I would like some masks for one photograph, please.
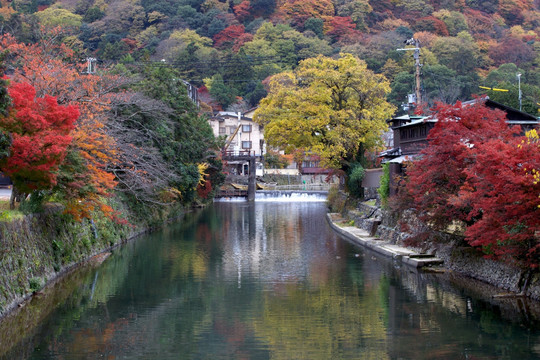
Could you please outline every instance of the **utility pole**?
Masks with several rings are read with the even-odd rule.
[[[407,45],[414,45],[414,48],[405,48],[397,49],[397,51],[414,51],[415,67],[415,89],[416,103],[417,107],[422,104],[421,89],[421,69],[422,65],[420,62],[420,40],[412,38],[403,42]]]
[[[519,106],[519,110],[522,111],[522,95],[520,83],[520,79],[522,74],[520,73],[517,74],[518,84],[518,94]]]
[[[87,62],[87,74],[94,74],[96,71],[96,67],[97,59],[91,57],[87,57],[89,58],[86,58]]]

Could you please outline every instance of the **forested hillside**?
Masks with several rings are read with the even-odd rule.
[[[395,51],[404,46],[404,40],[414,37],[421,41],[423,92],[431,104],[435,99],[447,102],[470,99],[473,94],[486,93],[479,86],[508,89],[508,92],[486,91],[491,98],[518,108],[517,73],[521,73],[524,111],[536,114],[540,100],[540,73],[536,70],[540,57],[540,0],[516,0],[228,0],[12,0],[1,0],[1,31],[13,34],[22,42],[39,41],[39,26],[51,27],[62,25],[66,31],[63,41],[81,57],[92,56],[105,63],[116,62],[135,65],[151,61],[165,62],[174,66],[185,79],[202,88],[203,99],[215,107],[227,108],[232,105],[240,109],[255,106],[265,94],[264,80],[270,75],[296,67],[299,61],[319,54],[331,55],[343,52],[351,53],[366,61],[369,69],[385,75],[392,83],[391,101],[397,105],[405,101],[407,94],[414,91],[414,70],[412,52]]]

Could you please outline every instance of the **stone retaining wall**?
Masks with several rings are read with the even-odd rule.
[[[348,210],[347,217],[354,220],[355,225],[371,233],[375,236],[401,246],[406,246],[422,253],[432,254],[444,260],[444,267],[466,276],[477,279],[498,287],[506,291],[517,293],[521,291],[524,282],[521,269],[508,264],[484,258],[479,252],[464,243],[463,238],[455,235],[433,231],[417,219],[413,212],[406,212],[401,219],[394,218],[390,213],[379,208],[361,203],[353,210]],[[540,300],[540,274],[534,274],[530,280],[526,295],[536,300]]]
[[[23,218],[9,222],[0,222],[0,315],[5,313],[43,287],[46,283],[65,272],[78,263],[109,248],[119,242],[124,241],[131,235],[128,227],[115,224],[108,220],[103,220],[75,222],[58,212],[50,212],[46,214],[28,215]]]

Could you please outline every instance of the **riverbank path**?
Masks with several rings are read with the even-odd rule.
[[[360,228],[348,224],[347,220],[343,219],[340,214],[334,213],[328,213],[327,219],[331,227],[347,239],[358,245],[368,248],[378,253],[391,258],[399,260],[408,265],[417,268],[442,264],[443,260],[429,254],[423,254],[407,248],[397,245],[391,243],[372,236],[366,231]]]

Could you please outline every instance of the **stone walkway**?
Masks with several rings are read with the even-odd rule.
[[[352,226],[337,213],[328,213],[327,219],[332,228],[343,236],[356,244],[370,249],[380,254],[397,259],[410,266],[418,268],[426,266],[443,264],[442,260],[434,256],[427,254],[421,254],[405,247],[399,246],[372,236],[366,231],[357,227]]]

